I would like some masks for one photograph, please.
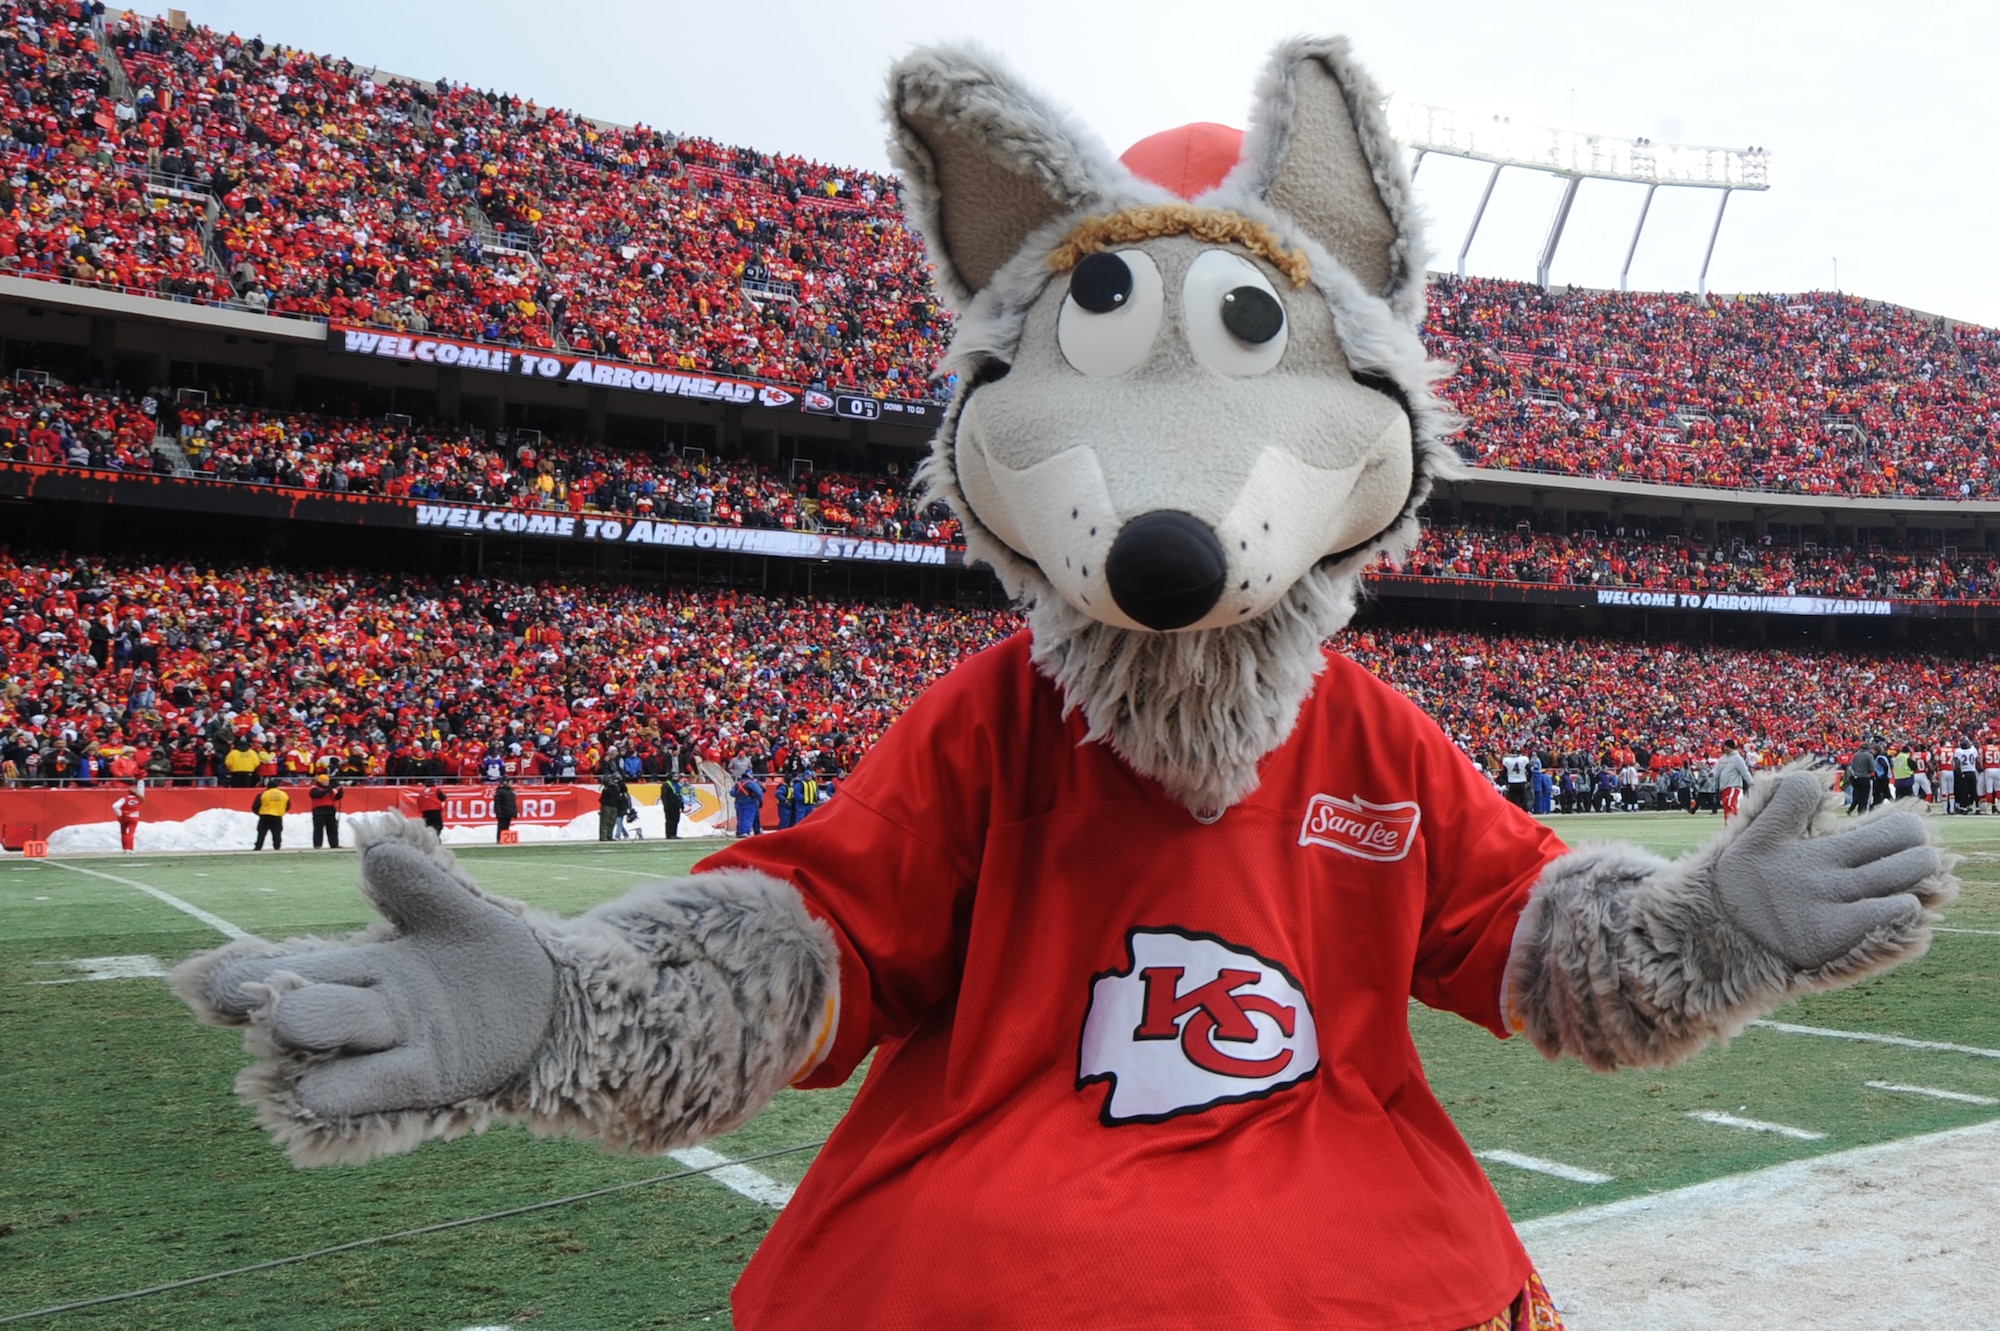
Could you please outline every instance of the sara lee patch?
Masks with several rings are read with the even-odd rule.
[[[1226,1104],[1261,1098],[1310,1077],[1320,1065],[1316,1029],[1310,1006],[1296,981],[1276,963],[1213,936],[1169,929],[1133,929],[1126,938],[1131,967],[1094,976],[1080,1045],[1078,1090],[1097,1082],[1111,1083],[1099,1116],[1106,1125],[1153,1122]]]
[[[1420,807],[1413,801],[1378,804],[1357,797],[1344,799],[1325,794],[1313,795],[1302,825],[1298,844],[1302,847],[1315,845],[1332,848],[1361,858],[1378,861],[1399,861],[1409,854],[1420,819]]]

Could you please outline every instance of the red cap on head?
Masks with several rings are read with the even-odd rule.
[[[1244,132],[1224,125],[1203,122],[1168,130],[1140,140],[1119,158],[1134,175],[1170,190],[1187,200],[1219,185],[1239,161]]]

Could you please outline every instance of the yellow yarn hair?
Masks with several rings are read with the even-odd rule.
[[[1156,204],[1129,208],[1114,214],[1087,217],[1072,230],[1047,261],[1052,272],[1069,272],[1084,257],[1112,246],[1185,233],[1208,243],[1240,245],[1272,263],[1297,287],[1304,287],[1310,279],[1310,260],[1302,250],[1287,250],[1271,227],[1230,211],[1183,204]]]

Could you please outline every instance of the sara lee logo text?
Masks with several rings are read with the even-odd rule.
[[[1345,799],[1325,794],[1315,794],[1309,804],[1300,832],[1299,846],[1326,846],[1361,858],[1379,861],[1401,861],[1409,852],[1420,820],[1420,808],[1412,801],[1378,804],[1356,797]]]

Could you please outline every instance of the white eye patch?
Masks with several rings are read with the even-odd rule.
[[[1057,340],[1065,360],[1078,372],[1088,377],[1107,377],[1127,373],[1142,364],[1150,353],[1162,322],[1165,290],[1156,264],[1139,250],[1100,251],[1083,258],[1070,273],[1070,288],[1058,315]]]
[[[1189,345],[1200,362],[1212,370],[1233,377],[1255,376],[1271,370],[1282,359],[1288,339],[1288,323],[1283,304],[1262,272],[1251,263],[1230,251],[1215,249],[1201,253],[1190,266],[1183,284],[1183,304]]]

